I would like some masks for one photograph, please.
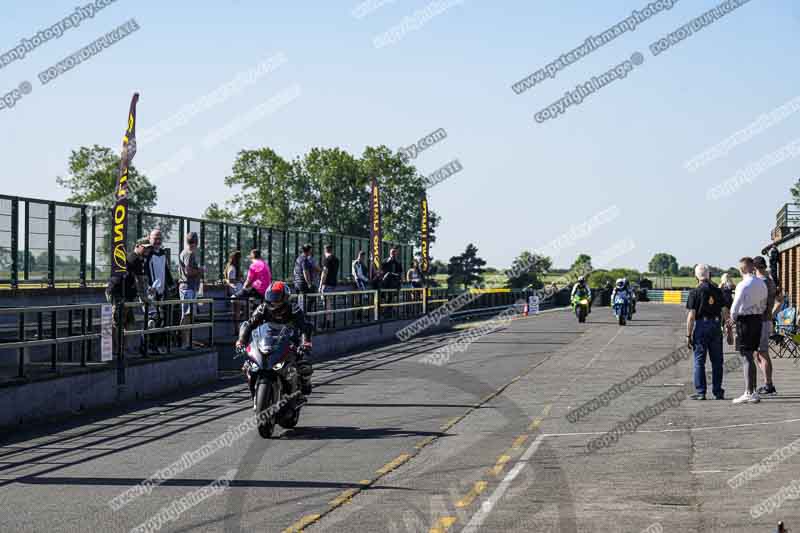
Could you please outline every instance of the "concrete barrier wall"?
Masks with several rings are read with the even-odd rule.
[[[147,398],[157,397],[177,390],[194,387],[216,381],[218,373],[218,356],[216,352],[208,351],[199,353],[131,364],[127,369],[127,385],[121,389],[116,386],[116,368],[93,369],[82,373],[0,388],[0,432],[10,430],[23,424],[59,418],[86,410]]]
[[[382,323],[336,332],[320,334],[314,337],[314,358],[325,359],[337,356],[347,355],[353,352],[374,346],[399,340],[394,336],[401,329],[415,321],[413,320],[402,320]],[[445,330],[451,328],[450,318],[441,320],[439,325],[428,329],[422,335]]]

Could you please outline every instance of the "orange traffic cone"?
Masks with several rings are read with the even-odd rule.
[[[529,307],[527,303],[525,304],[524,305],[523,312],[523,316],[528,316],[529,314]]]

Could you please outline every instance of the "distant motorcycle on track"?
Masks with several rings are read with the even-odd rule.
[[[571,303],[574,311],[579,323],[585,323],[588,312],[589,306],[589,302],[588,295],[582,295],[576,294],[572,296]]]

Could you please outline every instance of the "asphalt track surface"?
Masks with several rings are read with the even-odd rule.
[[[586,324],[579,324],[567,312],[553,312],[518,320],[481,339],[440,367],[422,362],[424,355],[454,338],[458,331],[438,334],[317,363],[314,392],[296,430],[278,430],[279,439],[264,440],[252,431],[114,512],[108,501],[252,415],[249,396],[239,376],[225,376],[213,387],[189,395],[138,404],[132,408],[79,417],[69,423],[22,432],[0,440],[0,531],[130,531],[179,499],[234,470],[229,486],[160,525],[160,531],[274,531],[349,532],[476,531],[609,532],[773,531],[778,519],[800,530],[797,500],[787,500],[775,511],[753,519],[749,509],[800,477],[800,454],[788,458],[769,472],[733,490],[726,480],[800,437],[800,366],[784,359],[775,361],[775,382],[780,394],[755,405],[734,406],[728,401],[684,401],[654,417],[609,447],[590,453],[586,444],[646,406],[656,403],[691,382],[691,360],[680,361],[578,422],[570,423],[565,414],[682,345],[684,312],[679,306],[642,303],[634,321],[620,328],[607,309],[595,309]],[[725,387],[730,398],[742,393],[742,378],[738,370],[726,375]]]

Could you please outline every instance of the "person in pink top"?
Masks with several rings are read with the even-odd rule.
[[[261,250],[257,249],[252,249],[249,257],[251,261],[246,280],[241,291],[242,295],[249,293],[255,296],[254,292],[262,299],[267,289],[270,287],[272,280],[271,272],[267,263],[262,258]]]

